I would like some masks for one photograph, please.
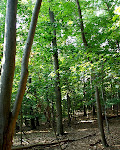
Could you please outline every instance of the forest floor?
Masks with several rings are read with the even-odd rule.
[[[16,150],[20,149],[37,150],[120,150],[120,118],[115,118],[109,119],[109,125],[110,133],[108,134],[106,126],[105,129],[106,138],[108,145],[109,143],[109,147],[105,148],[102,146],[100,132],[99,134],[98,126],[96,118],[88,117],[83,117],[83,114],[79,113],[76,115],[78,116],[73,119],[72,120],[71,127],[68,126],[66,121],[64,121],[64,129],[65,135],[61,136],[58,136],[56,141],[56,137],[52,129],[52,128],[47,127],[47,125],[40,125],[42,126],[38,129],[40,130],[34,130],[24,131],[22,137],[23,141],[22,142],[23,145],[21,147],[21,133],[19,132],[16,133],[14,137],[13,144],[13,149]]]

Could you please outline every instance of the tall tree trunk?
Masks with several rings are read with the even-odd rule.
[[[36,129],[35,123],[35,119],[32,106],[30,108],[30,116],[31,116],[30,120],[31,128],[32,130]]]
[[[24,52],[23,60],[22,61],[22,65],[21,78],[18,91],[15,102],[12,113],[10,110],[11,97],[13,80],[15,64],[16,43],[16,18],[17,4],[17,0],[8,0],[7,3],[6,22],[5,32],[4,49],[4,53],[3,60],[4,60],[2,68],[0,90],[0,150],[11,150],[12,142],[13,137],[17,118],[19,113],[23,97],[25,90],[27,80],[28,72],[28,64],[30,52],[33,41],[38,15],[42,0],[37,0],[33,14],[30,28]]]
[[[70,126],[71,122],[71,118],[70,113],[71,103],[69,94],[67,92],[67,105],[68,117],[68,126]]]
[[[80,7],[79,0],[76,0],[77,5],[78,9],[78,11],[80,22],[80,26],[82,39],[83,42],[86,49],[88,46],[88,44],[85,36],[84,29],[83,21],[82,17],[81,8]]]
[[[101,89],[102,97],[104,105],[104,112],[106,124],[108,133],[110,132],[109,129],[109,125],[107,117],[106,106],[106,93],[104,85],[104,79],[105,75],[104,68],[104,62],[102,61],[101,69],[102,73],[101,77],[102,75],[102,80]]]
[[[63,130],[62,117],[62,113],[61,98],[61,93],[60,82],[59,67],[58,57],[57,44],[56,37],[56,33],[55,26],[53,32],[53,37],[52,41],[53,51],[54,65],[55,75],[56,73],[55,86],[56,100],[57,116],[57,134],[61,134],[61,135],[63,134]],[[53,11],[50,10],[50,7],[49,10],[50,20],[53,25],[54,22],[54,15]]]
[[[20,118],[20,130],[21,134],[20,141],[21,139],[21,144],[22,146],[23,136],[23,127],[22,129],[23,123],[23,118],[22,105],[21,105]]]
[[[99,124],[99,128],[101,133],[102,141],[103,144],[106,148],[108,145],[106,141],[104,131],[102,118],[102,114],[100,101],[98,87],[96,87],[96,95],[97,107],[97,111]],[[88,48],[88,45],[85,35],[83,22],[81,10],[79,2],[79,0],[76,0],[77,6],[78,6],[78,10],[80,21],[80,26],[82,38],[82,40],[86,49]],[[88,60],[89,62],[89,58],[88,56]]]
[[[103,124],[102,114],[101,105],[99,93],[98,87],[97,86],[95,87],[96,95],[97,109],[98,122],[100,133],[101,133],[102,143],[104,147],[108,147],[108,146],[105,136]]]
[[[80,25],[82,40],[85,47],[86,49],[88,46],[88,45],[85,35],[84,28],[82,15],[81,8],[79,2],[79,0],[76,0],[77,5],[78,9],[78,12],[80,21]],[[87,116],[86,110],[86,106],[85,105],[83,106],[84,112],[84,116]],[[85,101],[85,91],[84,93],[85,85],[85,81],[84,83],[84,87],[83,91],[84,99]]]
[[[86,86],[85,82],[85,78],[84,76],[83,82],[84,86],[83,84],[83,100],[84,104],[86,100],[86,91],[85,90]],[[86,106],[87,105],[83,104],[83,109],[84,113],[83,116],[87,116],[86,110]]]
[[[16,22],[17,4],[17,0],[8,0],[7,2],[6,15],[5,32],[4,44],[3,61],[2,69],[1,73],[0,94],[0,150],[6,149],[4,147],[4,146],[6,134],[10,120],[10,106],[12,89],[14,72],[15,68],[15,62],[16,44]],[[10,149],[9,143],[11,146],[12,142],[10,139],[8,146],[7,145],[5,146],[9,148],[8,149],[6,148],[8,150]]]
[[[36,127],[39,127],[40,126],[39,122],[39,118],[40,117],[36,116]]]
[[[35,119],[33,109],[31,104],[30,109],[30,114],[31,118],[30,119],[31,129],[34,129],[32,130],[36,129],[35,123]],[[28,81],[29,84],[33,83],[32,82],[32,78],[33,77],[29,76]]]
[[[92,113],[93,117],[96,115],[95,106],[94,102],[92,105]]]
[[[51,115],[52,121],[51,119],[52,123],[51,122],[52,126],[52,127],[55,132],[55,115],[54,102],[54,98],[52,93],[52,91],[50,95],[51,99],[51,106],[52,104],[51,109]],[[53,84],[51,84],[51,87],[53,87]],[[51,80],[52,82],[52,77]]]
[[[93,87],[93,75],[92,70],[91,68],[90,78],[90,82],[91,94],[91,102],[93,99],[93,89],[92,91]],[[95,104],[93,101],[92,106],[92,112],[93,118],[96,114],[95,107],[96,109]]]
[[[87,116],[86,107],[86,105],[83,105],[83,112],[84,112],[83,116]]]
[[[108,133],[110,132],[109,127],[109,125],[107,117],[106,106],[106,102],[105,89],[103,86],[103,84],[102,84],[101,88],[103,103],[104,101],[104,112],[106,124]]]
[[[51,126],[51,111],[50,102],[48,96],[48,86],[46,86],[46,94],[45,99],[47,103],[47,106],[45,110],[46,110],[46,116],[47,122],[46,122],[49,126],[50,128]]]
[[[52,106],[51,111],[52,115],[51,113],[52,119],[52,126],[55,131],[55,112],[54,105],[53,96],[51,94],[51,98]]]

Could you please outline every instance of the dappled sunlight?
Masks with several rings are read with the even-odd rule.
[[[29,131],[25,131],[25,134],[29,134],[40,133],[50,133],[52,131],[48,130],[39,130],[41,131],[38,130],[34,131],[36,130],[31,130]],[[21,134],[21,132],[17,132],[16,135]]]
[[[79,122],[84,123],[92,123],[96,121],[94,120],[82,120]]]
[[[44,0],[21,0],[17,1],[9,0],[8,1],[2,0],[0,3],[0,17],[1,21],[0,36],[0,108],[0,121],[3,120],[0,124],[0,145],[6,149],[10,149],[13,138],[13,147],[20,147],[20,149],[36,150],[40,149],[59,150],[92,150],[96,149],[101,150],[107,150],[103,145],[109,145],[111,150],[116,149],[120,149],[120,133],[120,120],[118,120],[120,116],[120,76],[119,72],[120,64],[120,36],[119,32],[120,24],[120,9],[118,0],[110,1],[104,1],[100,0],[96,1],[64,0],[60,1],[58,0],[52,1]],[[16,133],[13,135],[14,129]]]
[[[71,122],[71,126],[69,127],[64,125],[65,128],[64,131],[65,134],[62,136],[57,136],[58,140],[63,142],[61,144],[64,148],[67,144],[68,146],[69,147],[65,150],[69,150],[73,147],[77,149],[75,150],[80,149],[81,145],[82,147],[82,149],[90,149],[94,148],[89,145],[94,145],[97,147],[101,147],[102,150],[103,146],[101,145],[101,141],[99,144],[100,134],[98,129],[97,120],[90,119],[88,120],[84,115],[84,119],[81,119],[82,114],[81,116],[77,117],[75,121]],[[22,145],[25,146],[33,145],[37,145],[41,144],[42,145],[46,145],[52,143],[57,143],[56,137],[52,129],[53,128],[49,128],[45,125],[44,124],[44,129],[40,130],[34,130],[24,131],[22,137]],[[119,136],[117,133],[118,133],[119,129],[119,120],[116,119],[110,123],[110,130],[112,137],[109,134],[108,137],[108,142],[112,141],[114,138],[115,143],[116,144],[112,147],[117,149],[120,146],[118,142]],[[16,146],[20,146],[21,144],[21,132],[18,132],[14,137],[14,147]],[[53,148],[55,146],[53,145],[49,145],[49,148]],[[55,144],[56,148],[58,148],[58,144]],[[67,120],[65,120],[65,125],[67,122]],[[69,143],[67,143],[63,141],[67,141]],[[88,143],[86,146],[86,142]],[[39,148],[44,148],[42,147],[41,147]],[[42,125],[41,128],[43,127]],[[95,144],[96,143],[98,144]]]
[[[78,129],[78,131],[87,131],[89,129]]]

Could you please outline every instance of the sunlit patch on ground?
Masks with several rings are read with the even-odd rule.
[[[109,148],[104,148],[101,143],[100,141],[101,137],[98,129],[97,120],[91,119],[82,118],[83,116],[81,118],[79,117],[72,121],[70,128],[67,124],[67,122],[63,122],[65,123],[64,126],[65,135],[58,137],[58,139],[59,141],[68,139],[69,140],[75,140],[72,142],[62,142],[60,143],[62,148],[66,150],[120,150],[120,140],[119,142],[120,136],[120,119],[112,119],[109,121],[110,129],[110,134],[107,133],[105,122],[104,122],[107,141],[110,146]],[[22,143],[24,146],[27,145],[40,143],[44,143],[44,144],[48,143],[57,142],[55,135],[51,128],[45,128],[47,129],[37,130],[25,131],[22,136]],[[14,137],[14,146],[19,146],[21,145],[20,132],[18,132]],[[51,150],[59,150],[59,144],[55,144],[48,147],[42,148],[46,150],[48,149]],[[30,150],[38,150],[41,148],[38,146]]]

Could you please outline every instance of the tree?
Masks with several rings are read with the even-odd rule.
[[[57,134],[60,135],[58,134],[62,135],[63,133],[62,117],[62,113],[61,98],[61,92],[60,81],[59,68],[58,55],[57,46],[56,35],[56,31],[54,26],[53,26],[54,30],[53,28],[53,37],[52,42],[53,50],[54,66],[54,70],[56,75],[55,84],[55,88],[56,100],[57,116]],[[52,24],[54,23],[54,15],[53,11],[50,10],[50,7],[49,10],[50,20]]]
[[[0,150],[10,150],[12,145],[12,141],[17,118],[19,113],[24,93],[25,93],[25,89],[27,80],[28,72],[28,64],[30,52],[33,41],[38,16],[42,0],[37,0],[36,3],[33,13],[31,24],[26,43],[23,56],[21,72],[21,77],[17,94],[13,109],[12,112],[10,108],[13,80],[15,68],[15,64],[16,44],[16,24],[17,4],[17,0],[8,0],[7,2],[6,17],[5,32],[4,47],[3,62],[1,74],[0,89]]]
[[[105,136],[103,124],[102,117],[101,103],[100,100],[98,88],[99,87],[95,86],[96,96],[97,110],[98,117],[98,121],[99,129],[101,134],[102,142],[105,147],[108,147],[107,140],[106,142]],[[85,49],[89,48],[85,35],[83,23],[82,15],[80,6],[79,1],[80,0],[76,0],[77,6],[78,6],[78,10],[80,22],[81,25],[80,26],[82,38],[83,44],[84,42]],[[88,60],[89,62],[89,57]]]
[[[63,113],[63,117],[68,117],[68,122],[70,121],[71,113],[79,110],[83,110],[83,106],[89,106],[91,111],[91,104],[95,103],[94,93],[95,93],[94,87],[96,84],[99,90],[103,87],[103,94],[99,91],[99,100],[106,99],[106,107],[116,106],[119,102],[120,93],[119,86],[119,66],[120,68],[119,59],[119,43],[120,39],[119,30],[119,17],[118,12],[115,16],[113,12],[115,6],[120,4],[115,0],[108,1],[106,0],[80,0],[76,0],[78,8],[77,9],[75,1],[71,0],[67,1],[63,0],[52,1],[51,4],[46,0],[44,2],[38,22],[35,36],[30,59],[29,66],[30,70],[28,75],[32,77],[32,83],[27,85],[27,89],[25,94],[22,108],[23,116],[29,119],[35,119],[37,116],[41,121],[45,121],[44,112],[49,99],[50,107],[52,103],[52,110],[56,110],[58,108],[54,105],[55,99],[56,101],[55,86],[57,74],[59,72],[59,81],[61,93],[61,99],[60,108],[62,104]],[[17,41],[16,64],[12,91],[11,108],[14,102],[18,85],[20,70],[20,65],[24,43],[25,43],[31,18],[32,11],[34,0],[29,0],[29,4],[27,1],[18,1],[18,10],[17,14],[18,18],[17,25],[17,35],[18,33]],[[0,26],[1,24],[0,33],[0,60],[2,57],[4,33],[5,6],[5,0],[0,1]],[[57,71],[55,71],[53,63],[55,54],[56,52],[59,66]],[[54,13],[54,23],[51,23],[49,13],[49,5]],[[56,38],[56,43],[57,47],[54,52],[52,47],[51,49],[51,41]],[[104,70],[103,68],[104,76],[101,70],[101,62],[104,61]],[[52,31],[57,30],[56,35],[54,35]],[[101,97],[105,94],[106,98]],[[104,101],[101,105],[102,108]],[[95,74],[97,78],[94,78]],[[91,77],[91,83],[89,82]]]
[[[86,49],[88,46],[88,44],[86,39],[84,30],[83,19],[81,10],[79,2],[79,0],[76,0],[77,6],[78,7],[78,11],[80,22],[80,26],[82,39],[83,42]]]
[[[97,110],[98,122],[100,133],[101,133],[102,143],[104,147],[108,147],[108,146],[105,136],[103,122],[102,115],[102,111],[101,106],[99,93],[97,85],[95,88],[96,92],[96,96],[97,108]]]

